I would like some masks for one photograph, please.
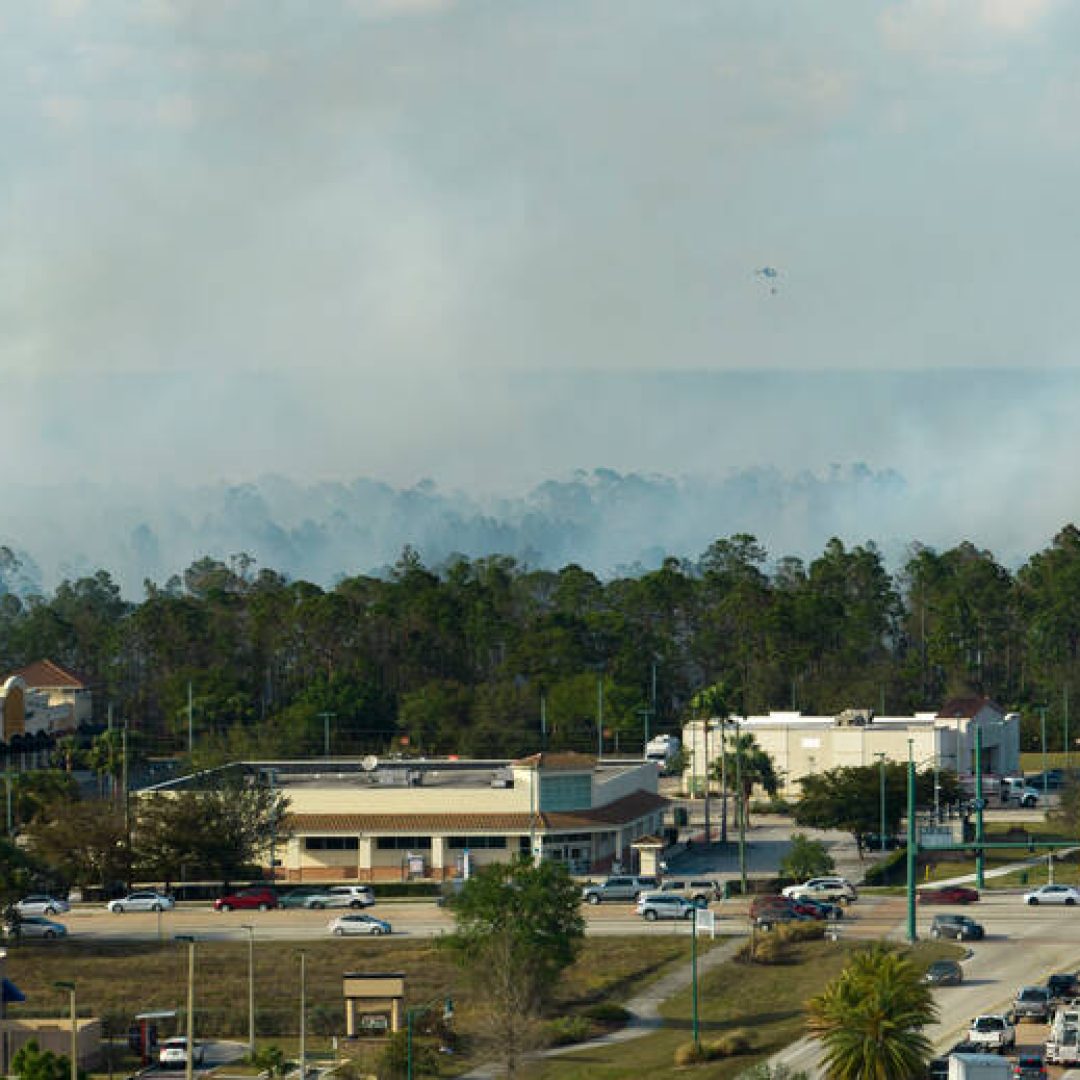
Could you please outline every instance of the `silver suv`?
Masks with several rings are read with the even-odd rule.
[[[677,879],[665,878],[660,888],[661,893],[673,893],[693,901],[699,904],[723,899],[723,884],[715,879]]]
[[[312,894],[303,901],[303,907],[311,909],[336,908],[346,907],[356,909],[374,905],[375,901],[373,890],[368,886],[332,886],[326,889]]]
[[[654,893],[641,894],[637,904],[637,914],[649,921],[660,919],[692,919],[695,911],[704,906],[673,892]]]
[[[853,885],[844,878],[835,876],[813,878],[801,884],[785,887],[782,891],[783,895],[791,899],[805,899],[834,901],[845,904],[857,901],[858,895]]]
[[[637,901],[642,893],[653,891],[659,889],[659,881],[654,877],[628,876],[614,876],[599,884],[586,886],[582,893],[582,899],[591,904],[598,904],[607,900],[624,901]]]

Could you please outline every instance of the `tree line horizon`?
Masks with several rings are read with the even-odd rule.
[[[326,588],[261,567],[248,555],[200,559],[161,585],[147,580],[142,601],[127,600],[107,570],[63,581],[50,596],[0,592],[0,666],[9,672],[45,656],[83,674],[95,688],[96,720],[124,724],[145,753],[185,753],[190,745],[201,763],[250,756],[381,753],[511,757],[543,748],[638,753],[647,733],[676,730],[691,716],[694,693],[716,682],[727,686],[738,714],[788,710],[827,714],[855,706],[893,715],[936,709],[952,696],[980,694],[1023,714],[1022,748],[1040,746],[1040,713],[1046,713],[1048,749],[1064,749],[1080,648],[1080,529],[1070,524],[1014,571],[969,541],[941,551],[913,542],[902,565],[890,573],[876,544],[829,540],[813,559],[771,556],[756,538],[746,533],[715,540],[696,560],[667,557],[657,569],[604,580],[575,562],[554,570],[532,568],[509,556],[453,557],[432,568],[409,546],[385,576],[351,575]],[[0,566],[0,588],[17,575],[17,560],[7,550]]]

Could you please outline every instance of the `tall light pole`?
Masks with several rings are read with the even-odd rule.
[[[1042,774],[1043,795],[1044,806],[1048,799],[1047,753],[1046,744],[1046,714],[1047,710],[1045,706],[1040,706],[1038,710],[1040,714],[1041,742]]]
[[[318,714],[324,723],[324,757],[330,757],[330,720],[336,718],[336,713],[331,711],[325,711]]]
[[[736,801],[738,816],[738,844],[741,887],[741,893],[744,897],[748,893],[746,858],[745,806],[741,770],[742,749],[741,744],[741,731],[737,722],[735,725]]]
[[[976,887],[981,890],[985,887],[985,859],[982,846],[983,838],[983,812],[984,806],[982,776],[982,730],[981,725],[976,724],[974,744],[975,754],[975,802],[976,824],[975,834],[976,846]]]
[[[917,840],[915,821],[915,767],[913,753],[913,739],[908,739],[907,788],[907,933],[909,942],[914,943],[917,939],[915,904],[915,887]]]
[[[248,1000],[249,1022],[249,1056],[254,1059],[256,1052],[256,1028],[254,958],[254,938],[255,926],[250,924],[243,924],[242,928],[248,933]]]
[[[78,1037],[76,995],[76,985],[74,981],[58,981],[53,984],[58,989],[67,991],[70,996],[70,1029],[71,1045],[70,1080],[78,1080]]]
[[[879,764],[880,819],[879,849],[883,854],[886,850],[886,803],[885,770],[886,753],[877,751],[874,756],[878,758]]]
[[[697,947],[697,909],[695,908],[691,921],[692,926],[691,933],[692,940],[691,947],[692,1002],[692,1032],[694,1045],[698,1047],[700,1040],[698,982]]]
[[[306,1080],[306,954],[301,950],[300,955],[300,998],[299,1047],[298,1054],[299,1058],[300,1080]]]
[[[185,1071],[185,1080],[192,1080],[194,1071],[194,1054],[195,1048],[194,1027],[195,947],[196,940],[193,935],[176,935],[174,940],[188,944],[188,976],[187,999]]]

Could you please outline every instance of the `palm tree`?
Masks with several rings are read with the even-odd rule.
[[[727,755],[729,759],[738,756],[738,772],[741,778],[741,791],[736,793],[743,822],[749,825],[749,800],[755,785],[762,786],[770,798],[775,798],[779,790],[779,778],[772,757],[758,744],[753,733],[739,732],[727,739]],[[719,779],[718,766],[714,766],[714,778]],[[728,776],[729,786],[734,786],[730,782],[733,778]],[[729,774],[734,770],[728,767]]]
[[[830,1080],[905,1080],[923,1074],[933,1049],[922,1029],[938,1017],[930,988],[922,982],[920,972],[909,958],[879,943],[855,955],[838,977],[828,984],[822,993],[808,1001],[808,1029],[824,1046],[825,1075]]]

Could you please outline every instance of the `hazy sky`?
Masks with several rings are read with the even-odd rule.
[[[1075,292],[1080,168],[1080,5],[1052,0],[88,0],[7,0],[0,10],[0,368],[6,405],[0,481],[246,479],[272,470],[306,480],[367,475],[407,484],[425,476],[466,488],[521,485],[580,466],[705,471],[750,463],[809,468],[857,460],[923,477],[942,456],[1000,467],[1018,453],[1074,456],[1073,412],[1042,385],[1025,401],[1022,378],[973,417],[963,378],[950,384],[954,398],[929,400],[932,426],[911,392],[892,409],[889,394],[853,378],[808,399],[805,382],[772,377],[770,400],[741,397],[737,382],[679,382],[678,372],[892,373],[970,367],[973,388],[988,369],[1072,367],[1080,326]],[[1054,514],[1074,514],[1056,477]],[[776,266],[775,294],[755,269]]]

